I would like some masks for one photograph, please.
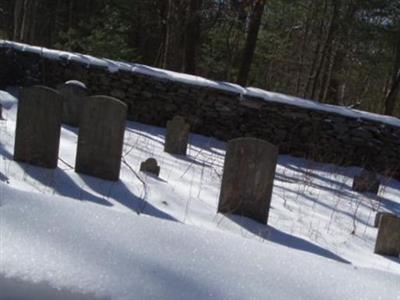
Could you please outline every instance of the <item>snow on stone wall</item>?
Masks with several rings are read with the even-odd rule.
[[[7,42],[0,42],[0,86],[45,84],[53,87],[65,81],[73,79],[83,81],[89,88],[93,94],[111,95],[127,103],[129,119],[140,122],[164,127],[167,121],[176,115],[183,115],[191,124],[194,132],[226,140],[242,136],[249,136],[261,138],[279,146],[281,153],[310,158],[320,161],[346,165],[366,166],[371,169],[400,178],[400,120],[396,118],[363,112],[342,107],[323,104],[254,88],[244,88],[234,84],[213,81],[203,78],[135,64],[119,62]]]

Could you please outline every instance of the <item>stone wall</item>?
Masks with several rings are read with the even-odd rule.
[[[128,105],[128,119],[135,121],[165,127],[167,121],[176,115],[184,116],[191,125],[193,132],[225,140],[246,136],[261,138],[279,146],[280,153],[309,158],[319,161],[347,165],[362,166],[400,179],[400,127],[368,119],[348,117],[337,113],[320,110],[309,109],[293,105],[266,100],[220,89],[201,86],[125,71],[111,72],[106,68],[60,59],[56,60],[44,57],[37,53],[22,51],[2,46],[0,50],[0,86],[15,85],[29,86],[35,84],[44,84],[53,87],[67,80],[75,79],[85,82],[93,94],[109,95],[120,99]]]

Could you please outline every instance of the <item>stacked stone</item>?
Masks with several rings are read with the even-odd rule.
[[[166,122],[178,114],[191,124],[193,132],[215,137],[226,141],[237,137],[246,136],[264,139],[279,146],[280,153],[310,158],[318,161],[346,165],[365,166],[368,162],[372,169],[380,173],[400,179],[400,128],[368,119],[347,117],[333,112],[309,109],[285,103],[279,103],[224,90],[188,84],[169,79],[123,71],[111,73],[105,68],[94,66],[88,67],[85,63],[59,61],[43,58],[36,54],[16,51],[14,59],[19,61],[18,70],[9,73],[19,74],[14,81],[23,85],[29,85],[33,82],[41,82],[52,86],[73,78],[87,83],[93,94],[106,94],[120,99],[128,105],[128,119],[158,126],[165,126]],[[10,66],[16,68],[17,63]]]

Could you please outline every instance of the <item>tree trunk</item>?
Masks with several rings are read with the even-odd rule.
[[[340,21],[340,30],[338,36],[336,51],[333,62],[330,79],[326,83],[324,95],[324,99],[329,103],[336,104],[344,104],[344,97],[343,88],[345,85],[344,81],[342,77],[344,72],[346,60],[350,46],[350,39],[351,29],[354,28],[353,23],[354,17],[358,9],[359,9],[354,2],[350,2],[347,9],[345,14]]]
[[[260,28],[262,17],[264,10],[266,0],[256,0],[250,17],[250,21],[246,41],[244,46],[243,53],[241,63],[239,70],[237,79],[237,83],[244,86],[247,84],[253,58],[256,47],[257,40],[258,34]]]
[[[328,5],[327,1],[325,1],[323,8],[323,13],[322,15],[323,17],[318,24],[317,28],[319,28],[317,35],[315,39],[317,42],[313,52],[313,56],[312,63],[310,68],[306,85],[304,89],[303,97],[306,98],[311,98],[310,89],[313,86],[316,79],[316,70],[319,59],[319,55],[322,48],[322,39],[324,32],[324,19],[327,13]]]
[[[314,19],[316,15],[317,11],[317,5],[314,5],[314,1],[311,1],[310,5],[311,5],[310,13],[306,14],[305,26],[302,44],[301,47],[299,62],[300,66],[297,72],[296,89],[296,95],[299,95],[302,82],[302,78],[304,77],[304,59],[307,47],[310,28],[312,19]]]
[[[33,43],[35,42],[36,32],[36,24],[37,12],[38,4],[36,0],[32,0],[29,9],[30,12],[29,17],[28,27],[26,35],[26,41],[29,43]]]
[[[399,37],[396,44],[395,53],[394,65],[393,72],[391,88],[390,89],[385,100],[385,112],[383,112],[387,115],[393,115],[397,98],[399,97],[400,91],[400,32],[398,33]]]
[[[57,0],[56,2],[54,16],[53,23],[53,27],[51,31],[50,29],[49,41],[49,45],[53,46],[55,42],[57,36],[59,24],[60,5],[60,1],[62,0]]]
[[[333,9],[331,19],[330,18],[328,33],[326,38],[321,56],[321,60],[316,72],[313,86],[311,96],[312,100],[315,98],[320,76],[324,68],[328,71],[326,60],[331,56],[332,50],[332,46],[338,25],[337,22],[341,0],[333,0]]]
[[[387,115],[393,115],[397,98],[399,97],[400,91],[400,71],[399,69],[397,77],[393,82],[390,90],[385,100],[385,112],[383,112]]]
[[[164,36],[164,51],[161,65],[162,65],[163,68],[167,68],[169,52],[170,45],[169,45],[171,29],[171,22],[172,4],[172,0],[167,0],[166,11],[165,10],[166,15],[165,19]]]
[[[13,40],[18,41],[19,41],[20,35],[20,31],[22,19],[23,9],[24,0],[17,0],[15,1],[14,12],[14,25]]]
[[[328,81],[330,83],[326,87],[323,99],[329,103],[338,105],[339,104],[343,104],[344,101],[343,88],[344,83],[341,77],[341,73],[345,61],[346,53],[344,49],[339,49],[335,54],[331,71],[331,75]]]
[[[185,26],[184,22],[186,14],[186,5],[185,1],[172,0],[168,0],[168,5],[166,13],[166,27],[164,47],[163,62],[163,68],[164,68],[176,71],[182,71],[183,67],[184,48],[185,34]]]
[[[200,11],[202,3],[202,0],[191,0],[190,3],[189,12],[188,23],[186,27],[185,46],[184,59],[184,72],[192,74],[196,74],[196,64],[197,54],[198,50],[201,31],[200,24],[201,22]]]

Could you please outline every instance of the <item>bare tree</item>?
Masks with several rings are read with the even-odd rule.
[[[258,34],[260,27],[265,6],[266,0],[254,0],[252,12],[250,17],[248,30],[243,52],[241,63],[239,70],[237,79],[237,83],[241,85],[246,85],[247,83],[256,46]]]
[[[385,99],[385,109],[384,113],[388,115],[393,115],[397,98],[399,97],[400,91],[400,31],[399,34],[399,38],[397,42],[395,52],[394,69],[392,79],[392,83],[389,91]]]
[[[202,4],[202,0],[191,0],[190,3],[189,10],[188,19],[186,27],[185,41],[184,64],[184,72],[192,74],[196,74],[196,62],[199,44],[200,42],[200,26],[201,22],[200,11]]]

